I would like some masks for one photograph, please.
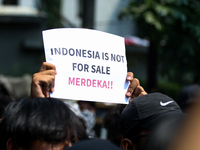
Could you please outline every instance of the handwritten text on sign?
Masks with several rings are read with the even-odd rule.
[[[123,38],[118,36],[98,31],[86,29],[55,29],[43,31],[43,36],[45,51],[46,61],[55,65],[58,73],[56,77],[55,86],[55,92],[51,95],[54,97],[65,98],[69,99],[82,100],[86,100],[106,102],[123,103],[127,103],[127,99],[125,99],[125,94],[128,83],[125,82],[127,70],[125,53],[124,42]],[[83,94],[76,94],[77,90],[78,91]],[[80,35],[78,36],[71,36],[73,35]]]

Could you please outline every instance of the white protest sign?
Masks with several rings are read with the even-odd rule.
[[[125,95],[129,84],[126,80],[127,72],[127,62],[125,53],[125,49],[124,38],[119,36],[99,31],[89,29],[73,28],[60,28],[56,29],[47,30],[43,31],[43,39],[45,52],[46,62],[54,64],[56,66],[57,74],[55,78],[55,85],[54,92],[50,95],[52,97],[75,100],[82,100],[104,102],[113,103],[117,103],[128,104],[128,99]]]

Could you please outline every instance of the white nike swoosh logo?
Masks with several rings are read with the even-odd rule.
[[[160,100],[160,105],[163,106],[165,106],[173,102],[175,101],[169,101],[164,103],[161,101]]]

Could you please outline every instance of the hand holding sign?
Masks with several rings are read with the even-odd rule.
[[[140,96],[148,94],[147,93],[141,85],[140,87],[140,83],[138,79],[137,78],[133,78],[133,76],[134,76],[132,72],[128,72],[127,75],[127,81],[131,82],[130,83],[129,87],[126,93],[126,96],[129,97],[130,97],[129,99],[129,103],[133,98]]]
[[[54,85],[55,75],[57,74],[56,69],[54,65],[49,63],[43,62],[43,63],[38,73],[35,73],[32,78],[31,91],[30,97],[49,97],[50,95],[54,90]]]

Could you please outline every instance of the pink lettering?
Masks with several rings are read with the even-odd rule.
[[[87,86],[85,84],[86,80],[83,78],[81,78],[81,86]]]
[[[92,86],[95,87],[96,87],[96,80],[92,80]]]
[[[76,78],[76,85],[79,86],[80,86],[80,78]]]
[[[91,86],[91,80],[89,79],[87,79],[87,86]]]
[[[101,84],[102,80],[97,80],[97,87],[98,87],[102,88]]]
[[[103,80],[102,82],[102,80],[90,79],[81,78],[69,77],[68,84],[69,85],[82,86],[93,87],[102,88],[113,89],[113,81],[107,81]]]
[[[103,83],[103,87],[102,88],[104,88],[104,87],[107,88],[107,85],[105,80]]]
[[[75,78],[71,79],[71,77],[69,77],[69,78],[68,82],[69,80],[68,85],[72,84],[73,86],[75,83]]]

